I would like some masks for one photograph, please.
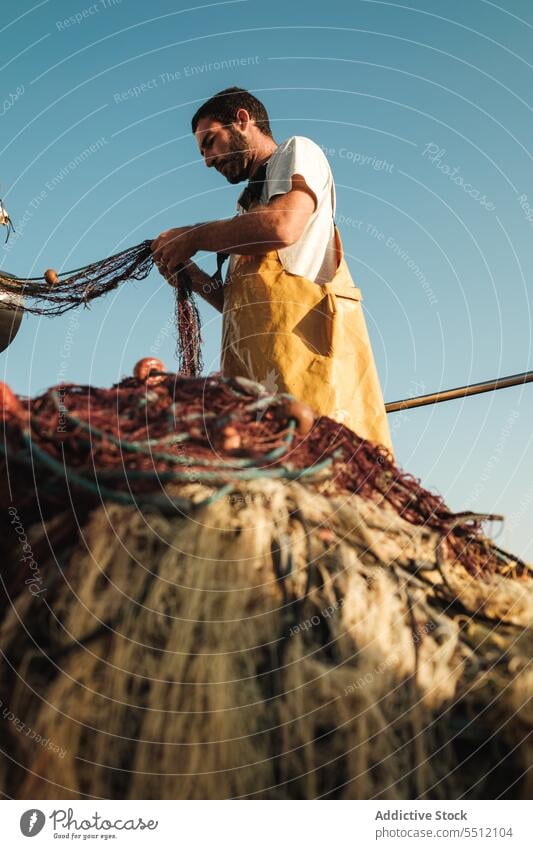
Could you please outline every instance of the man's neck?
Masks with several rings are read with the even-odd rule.
[[[259,169],[263,164],[272,154],[278,146],[274,140],[268,137],[264,137],[264,141],[262,140],[257,144],[249,173],[249,178],[253,178]]]

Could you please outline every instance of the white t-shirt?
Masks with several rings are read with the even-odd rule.
[[[315,195],[317,200],[317,207],[310,217],[300,238],[292,245],[278,250],[280,261],[287,270],[320,284],[330,281],[336,272],[337,257],[334,233],[335,191],[332,173],[327,158],[319,146],[310,139],[300,136],[292,136],[278,146],[267,162],[266,178],[260,199],[261,204],[266,204],[274,196],[286,193],[292,189],[292,176],[297,173],[304,178],[307,185]],[[237,212],[244,213],[243,209],[237,202]],[[230,259],[230,274],[231,270],[233,255]]]

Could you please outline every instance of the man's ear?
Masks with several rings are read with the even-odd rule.
[[[248,112],[245,108],[241,108],[236,111],[235,123],[237,123],[241,132],[245,132],[249,126],[251,122],[251,118]]]

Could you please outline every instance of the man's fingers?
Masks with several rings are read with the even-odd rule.
[[[160,236],[151,243],[151,249],[154,261],[158,269],[163,276],[166,276],[166,272],[167,260],[165,256],[164,250],[164,246],[160,243]]]
[[[176,270],[180,265],[186,264],[190,257],[185,237],[184,229],[177,228],[173,230],[166,231],[153,240],[150,245],[155,264],[162,275],[168,279]]]
[[[162,233],[151,242],[151,250],[154,255],[159,254],[163,249],[168,240],[168,235],[167,231]]]
[[[164,243],[161,243],[159,239],[156,239],[151,245],[151,249],[155,264],[160,268],[168,264],[169,258],[169,252]]]

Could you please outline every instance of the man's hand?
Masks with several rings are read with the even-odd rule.
[[[151,248],[154,260],[161,274],[168,279],[175,271],[178,265],[187,265],[188,261],[198,250],[194,237],[195,233],[194,227],[180,227],[168,230],[159,235],[151,244]]]

